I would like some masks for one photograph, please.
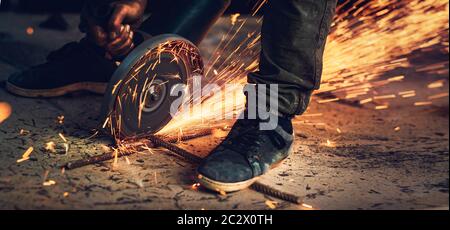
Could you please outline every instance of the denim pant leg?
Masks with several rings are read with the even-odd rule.
[[[279,114],[286,116],[290,116],[299,115],[305,112],[309,103],[312,92],[320,87],[320,83],[322,72],[324,47],[336,9],[337,0],[269,0],[268,4],[265,10],[262,32],[262,48],[260,58],[260,67],[258,72],[249,74],[249,83],[264,84],[278,84],[279,88]]]

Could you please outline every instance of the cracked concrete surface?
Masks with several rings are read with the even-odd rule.
[[[448,97],[437,100],[432,106],[417,107],[411,106],[414,102],[433,94],[448,91],[448,73],[442,76],[423,76],[410,72],[406,80],[380,89],[380,93],[396,92],[400,89],[416,89],[418,96],[414,98],[394,100],[389,110],[377,111],[367,107],[356,107],[339,103],[318,104],[314,100],[307,114],[324,114],[320,116],[304,116],[295,119],[296,141],[294,154],[278,168],[262,178],[261,182],[300,196],[316,209],[448,209],[449,159],[449,130]],[[16,97],[7,93],[2,86],[0,90],[0,100],[12,104],[14,114],[0,126],[0,209],[267,209],[266,200],[277,201],[277,209],[306,209],[301,206],[288,203],[250,190],[246,190],[224,196],[191,188],[194,181],[195,166],[161,149],[151,152],[144,152],[129,157],[130,165],[120,158],[117,168],[112,168],[111,161],[62,173],[58,166],[68,161],[106,152],[105,145],[111,145],[111,140],[107,137],[88,138],[99,123],[97,118],[102,100],[101,96],[84,93],[78,93],[59,98],[47,99],[31,99]],[[5,13],[0,13],[0,81],[5,80],[11,73],[43,61],[47,52],[82,36],[76,31],[77,19],[76,15],[66,15],[72,29],[65,33],[41,29],[37,26],[46,16]],[[211,136],[180,144],[184,148],[205,156],[220,140]],[[207,56],[220,34],[227,29],[222,20],[202,45],[201,50]],[[58,133],[64,133],[70,145],[69,154],[51,153],[45,151],[45,142],[54,141],[59,151],[65,153]],[[445,88],[427,90],[427,83],[444,78]],[[31,145],[35,149],[28,161],[19,164],[15,163]],[[45,173],[48,180],[53,180],[57,183],[52,186],[42,186]],[[36,29],[31,37],[24,32],[29,25]],[[65,115],[64,124],[59,124],[56,118],[61,115]],[[326,122],[326,126],[309,124]],[[336,146],[326,145],[328,139]],[[395,132],[394,127],[401,127]]]

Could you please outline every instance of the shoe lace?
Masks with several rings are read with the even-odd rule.
[[[260,148],[263,143],[262,141],[262,136],[267,136],[274,146],[280,149],[286,145],[286,141],[276,132],[272,130],[260,130],[259,126],[259,122],[254,122],[250,123],[246,122],[241,126],[246,126],[242,129],[239,132],[227,141],[226,144],[228,147],[233,149],[237,152],[242,154],[243,153],[247,153],[256,152],[256,154],[259,154],[259,151],[253,151]]]

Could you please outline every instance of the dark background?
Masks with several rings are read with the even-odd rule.
[[[79,12],[85,0],[1,0],[0,10],[12,10],[21,12],[36,13],[61,12]],[[233,13],[237,12],[244,13],[249,13],[257,1],[258,0],[233,0],[232,4],[227,13]],[[149,9],[153,8],[157,8],[161,3],[168,0],[150,0]],[[342,4],[346,2],[351,2],[347,5],[350,5],[357,0],[339,0],[339,3]],[[185,0],[169,0],[172,1],[177,1],[182,3]]]
[[[19,11],[39,13],[46,12],[53,12],[57,11],[62,12],[79,12],[85,0],[2,0],[2,9],[5,10],[5,9]],[[244,13],[250,11],[256,0],[238,0],[233,2],[231,8],[227,11],[230,13],[239,11]],[[148,9],[154,8],[158,8],[156,7],[166,0],[150,0]],[[177,1],[182,4],[183,0],[171,0],[173,1]]]

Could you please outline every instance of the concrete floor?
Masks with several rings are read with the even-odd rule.
[[[382,93],[390,93],[405,89],[415,89],[418,97],[393,101],[389,110],[377,111],[368,106],[360,108],[339,103],[318,104],[315,98],[307,114],[323,113],[318,117],[300,117],[295,120],[296,136],[295,153],[281,166],[262,178],[261,182],[305,198],[304,202],[316,209],[448,209],[449,197],[449,97],[436,100],[432,106],[416,107],[411,105],[430,95],[448,91],[448,73],[438,76],[422,76],[406,69],[408,78],[404,82],[392,84],[379,90]],[[120,158],[118,168],[112,169],[110,162],[86,167],[62,174],[58,166],[68,161],[105,152],[104,145],[112,144],[108,138],[87,139],[99,123],[97,117],[103,97],[85,93],[79,93],[55,99],[29,99],[12,96],[1,87],[0,100],[12,104],[13,114],[8,120],[0,125],[0,209],[269,209],[266,200],[276,201],[276,209],[289,209],[300,210],[306,208],[266,196],[251,190],[246,190],[224,196],[193,189],[195,166],[162,150],[157,150],[152,154],[144,152],[130,157],[131,166]],[[0,81],[5,80],[12,73],[43,61],[47,53],[69,41],[81,38],[76,29],[78,18],[74,15],[67,16],[72,29],[65,33],[41,29],[36,26],[46,17],[41,15],[18,15],[10,13],[0,13]],[[180,146],[205,155],[220,139],[212,137],[181,144]],[[62,142],[57,133],[64,133],[70,144],[69,153],[65,155],[45,152],[45,143],[53,141],[62,149]],[[207,56],[217,39],[227,28],[222,20],[200,48]],[[16,161],[30,145],[35,149],[29,161],[17,164]],[[445,87],[431,90],[427,89],[426,84],[444,78]],[[57,183],[52,186],[43,186],[44,175],[48,173],[47,180],[53,180]],[[304,124],[305,120],[312,122],[326,122],[326,126],[315,126]],[[56,122],[59,115],[65,115],[65,121],[63,125]],[[28,26],[34,27],[34,33],[30,36],[25,33]],[[325,145],[328,139],[337,144],[334,148]],[[27,130],[25,134],[20,134],[20,129]],[[400,131],[394,131],[394,127],[400,127]],[[338,127],[343,133],[337,133]]]

